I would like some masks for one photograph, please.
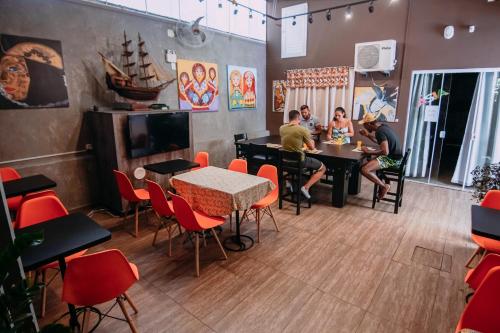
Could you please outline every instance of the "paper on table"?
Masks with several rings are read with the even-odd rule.
[[[322,152],[322,150],[319,150],[316,149],[312,150],[306,150],[306,152],[314,154],[317,154]]]
[[[321,143],[328,144],[337,144],[332,140],[328,140],[330,141],[324,141]]]
[[[360,152],[362,153],[363,151],[361,149],[355,148],[351,151],[356,152]],[[368,147],[366,148],[370,151],[375,151],[376,149],[372,147]]]
[[[280,148],[283,146],[280,144],[267,143],[266,146],[270,148]]]

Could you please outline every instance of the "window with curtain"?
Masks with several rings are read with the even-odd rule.
[[[340,67],[332,67],[301,69],[296,69],[287,71],[287,87],[288,89],[285,101],[284,123],[288,122],[288,111],[295,109],[299,110],[300,106],[305,104],[309,106],[312,114],[318,118],[323,127],[327,127],[329,122],[333,119],[335,107],[342,107],[346,110],[347,118],[351,118],[354,84],[354,70],[345,65]]]

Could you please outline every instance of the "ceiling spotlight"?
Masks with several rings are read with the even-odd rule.
[[[249,12],[249,19],[252,19],[253,17],[253,13],[251,9]]]
[[[262,19],[261,23],[264,24],[266,23],[265,17],[266,16],[262,15]]]
[[[345,17],[347,19],[351,19],[352,17],[352,11],[351,6],[348,6],[346,10]]]
[[[312,12],[310,15],[309,13],[308,21],[311,25],[313,22],[313,17]]]
[[[233,12],[234,15],[237,15],[238,13],[238,9],[236,6]]]
[[[331,10],[329,9],[326,14],[326,18],[329,22],[331,19]]]
[[[375,2],[371,1],[368,8],[369,12],[369,13],[373,13],[374,11],[374,5],[373,3]]]
[[[296,25],[295,17],[294,15],[292,25],[296,26],[294,25]]]
[[[218,8],[222,8],[223,6],[221,0],[219,0],[218,7]]]

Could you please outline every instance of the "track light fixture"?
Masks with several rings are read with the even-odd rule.
[[[313,22],[313,17],[312,13],[310,13],[308,19],[308,21],[311,25]]]
[[[345,17],[347,19],[351,19],[352,17],[352,11],[351,6],[348,6],[346,10]]]
[[[373,1],[371,1],[368,8],[369,12],[369,13],[373,13],[374,11],[374,5]]]
[[[265,17],[266,16],[262,15],[262,19],[261,23],[264,24],[266,23]]]
[[[253,17],[253,13],[251,9],[249,12],[249,19],[252,19]]]
[[[218,8],[222,8],[223,6],[221,1],[219,0],[218,7]]]
[[[233,12],[234,15],[237,15],[238,13],[238,7],[236,6],[238,6],[236,3],[235,8]]]
[[[296,19],[294,15],[292,25],[295,26],[296,24]]]
[[[331,10],[329,9],[326,14],[326,18],[329,22],[331,19]]]

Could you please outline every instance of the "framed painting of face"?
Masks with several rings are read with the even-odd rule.
[[[218,111],[219,103],[218,78],[218,71],[217,64],[212,63],[193,61],[189,60],[177,59],[178,88],[179,106],[181,110],[190,110],[198,112],[207,111]]]
[[[61,41],[0,34],[0,109],[58,108],[69,106],[62,53]]]
[[[254,68],[229,65],[227,66],[228,82],[228,89],[229,111],[249,109],[256,109],[256,105],[257,97],[256,93],[257,75],[257,70]]]

